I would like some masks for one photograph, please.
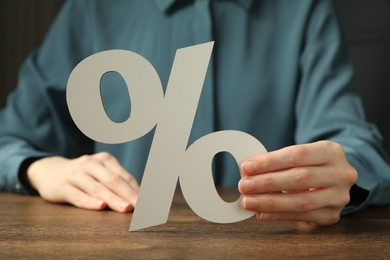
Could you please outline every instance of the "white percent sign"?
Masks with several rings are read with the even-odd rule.
[[[166,223],[178,179],[185,199],[193,211],[201,217],[209,221],[219,223],[231,223],[250,218],[255,213],[244,210],[240,204],[241,197],[233,202],[225,202],[218,194],[212,176],[212,160],[217,153],[228,152],[234,157],[238,165],[246,158],[266,151],[262,144],[254,137],[244,132],[228,130],[211,133],[197,140],[187,148],[188,141],[208,66],[214,42],[209,42],[177,50],[166,91],[164,96],[160,79],[154,67],[143,57],[133,52],[125,50],[111,50],[97,53],[85,59],[76,66],[69,78],[67,88],[67,100],[70,113],[75,123],[84,134],[96,141],[112,144],[128,142],[141,137],[156,127],[154,136],[141,184],[136,207],[131,222],[130,231]],[[130,94],[132,107],[130,116],[127,120],[118,123],[111,121],[104,110],[100,90],[100,81],[104,74],[111,71],[118,72],[123,78]]]

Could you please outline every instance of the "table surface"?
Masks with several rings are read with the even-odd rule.
[[[297,223],[260,223],[254,217],[240,222],[229,224],[215,224],[201,219],[190,210],[180,192],[176,192],[167,224],[157,226],[134,232],[128,231],[132,213],[122,214],[107,210],[98,212],[85,210],[66,205],[58,205],[45,202],[39,198],[5,193],[0,193],[0,259],[42,258],[47,259],[59,258],[86,259],[92,258],[163,259],[273,259],[288,258],[375,259],[390,259],[390,207],[369,208],[357,214],[343,218],[337,225],[317,228]],[[219,194],[227,201],[234,201],[237,197],[234,191],[222,190]]]

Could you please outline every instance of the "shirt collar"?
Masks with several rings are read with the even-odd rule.
[[[166,12],[170,9],[169,8],[176,2],[181,0],[154,0],[161,12]],[[247,10],[250,8],[253,2],[253,0],[234,0]]]

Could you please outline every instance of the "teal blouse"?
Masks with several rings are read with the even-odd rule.
[[[381,137],[376,128],[365,121],[361,102],[353,87],[353,71],[331,1],[325,0],[312,1],[304,0],[234,0],[156,0],[152,1],[122,0],[69,0],[65,4],[47,36],[41,48],[32,53],[21,68],[17,89],[9,96],[7,107],[0,111],[0,190],[27,193],[32,193],[17,175],[25,159],[54,155],[59,155],[71,158],[80,155],[81,147],[92,146],[93,152],[109,151],[141,182],[142,176],[154,131],[141,138],[128,143],[111,145],[91,141],[80,132],[74,124],[69,114],[65,97],[67,80],[73,68],[83,59],[94,53],[111,49],[126,49],[140,54],[150,61],[158,73],[165,89],[176,50],[180,48],[215,40],[212,58],[202,92],[189,143],[208,133],[220,130],[237,130],[246,132],[256,137],[270,151],[294,144],[300,144],[325,139],[337,142],[343,146],[349,161],[358,171],[359,179],[352,193],[352,202],[343,213],[354,211],[371,204],[382,205],[390,202],[390,166],[381,146]],[[126,92],[121,77],[115,73],[108,73],[101,80],[102,97],[108,116],[115,121],[125,120],[131,112],[130,93]],[[225,154],[214,160],[214,179],[217,186],[236,186],[239,179],[238,168],[232,157]]]

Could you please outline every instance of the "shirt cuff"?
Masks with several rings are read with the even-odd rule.
[[[377,180],[373,175],[368,173],[368,171],[358,159],[351,154],[346,153],[347,158],[350,164],[357,170],[358,174],[358,179],[354,186],[351,187],[350,193],[351,199],[349,204],[342,211],[341,215],[345,215],[353,213],[361,210],[368,206],[370,201],[372,200],[372,195],[377,186]]]
[[[21,176],[20,171],[21,169],[28,160],[34,158],[40,158],[50,156],[52,155],[50,154],[33,150],[25,150],[23,151],[19,151],[11,156],[7,157],[7,160],[3,161],[2,166],[2,171],[6,172],[5,181],[5,188],[4,186],[5,191],[23,194],[30,195],[36,195],[38,194],[29,184],[25,177]]]

